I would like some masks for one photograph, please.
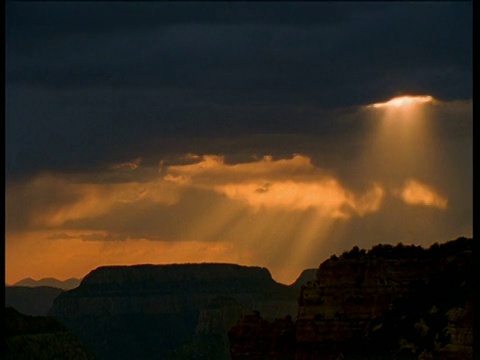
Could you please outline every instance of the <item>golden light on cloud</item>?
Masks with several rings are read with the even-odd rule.
[[[282,181],[266,184],[261,186],[257,183],[233,184],[217,186],[215,190],[225,194],[230,198],[246,201],[252,207],[257,210],[262,207],[271,208],[283,208],[293,210],[305,210],[311,208],[317,210],[320,214],[334,218],[350,218],[353,212],[361,216],[374,211],[378,210],[382,199],[384,195],[383,189],[377,185],[367,194],[362,196],[357,196],[351,192],[342,187],[338,181],[332,178],[328,178],[313,182],[304,182]]]
[[[385,102],[381,103],[375,103],[370,106],[377,108],[403,108],[427,103],[431,103],[435,100],[432,96],[428,95],[424,95],[422,96],[403,96],[395,97]]]
[[[175,204],[179,199],[178,188],[160,178],[147,182],[139,182],[133,181],[121,183],[78,183],[58,174],[45,174],[36,177],[22,185],[6,191],[7,219],[7,225],[13,223],[17,214],[27,214],[29,226],[38,227],[56,227],[61,226],[70,221],[85,219],[93,219],[109,213],[116,207],[130,204],[134,205],[143,200],[161,204],[170,205]]]
[[[362,216],[371,212],[377,211],[384,196],[384,191],[379,185],[374,184],[369,192],[360,196],[346,189],[335,177],[312,165],[309,158],[298,154],[291,159],[273,160],[269,155],[258,161],[248,163],[233,165],[226,164],[221,156],[202,156],[202,160],[194,164],[173,166],[169,168],[164,178],[168,182],[184,186],[194,186],[215,191],[225,195],[231,199],[244,201],[256,211],[261,208],[281,208],[293,211],[313,208],[323,215],[335,218],[348,218],[355,214]]]
[[[437,192],[431,187],[417,180],[410,179],[405,182],[403,187],[394,193],[406,203],[410,205],[419,206],[424,206],[437,208],[443,210],[447,208],[448,204],[448,200]]]

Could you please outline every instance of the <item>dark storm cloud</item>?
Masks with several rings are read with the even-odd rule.
[[[8,2],[6,22],[6,111],[7,176],[46,169],[66,170],[93,167],[155,153],[163,156],[175,148],[180,152],[178,138],[182,136],[187,147],[192,148],[190,139],[255,134],[332,134],[346,129],[329,110],[372,103],[404,92],[429,93],[443,100],[471,98],[472,88],[472,26],[471,3],[206,3],[172,2],[158,3]],[[347,131],[355,132],[362,123],[358,122]]]
[[[10,1],[7,6],[11,19],[8,25],[23,35],[33,37],[42,36],[58,36],[67,33],[83,32],[88,33],[96,33],[116,31],[126,31],[130,29],[177,24],[275,24],[298,25],[303,26],[312,24],[337,22],[348,19],[352,12],[366,9],[375,9],[381,7],[368,5],[358,6],[354,5],[346,7],[333,3],[305,3],[300,6],[294,3],[274,4],[270,3],[220,2],[142,2],[138,3],[120,2],[87,2],[80,4],[74,2],[48,3],[26,3]],[[35,33],[30,30],[40,30]]]
[[[375,83],[382,78],[390,78],[380,91],[407,91],[416,86],[432,87],[430,77],[438,77],[438,71],[461,72],[447,76],[467,76],[471,66],[471,4],[382,4],[266,4],[186,4],[76,3],[24,4],[12,3],[7,23],[7,78],[16,83],[31,82],[53,87],[128,86],[198,90],[194,96],[222,102],[261,101],[308,101],[332,106],[338,103],[359,103],[365,80]],[[391,80],[401,80],[405,72],[416,72],[401,81],[400,86]],[[340,96],[339,89],[350,92]]]

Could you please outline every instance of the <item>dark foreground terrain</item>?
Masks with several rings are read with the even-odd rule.
[[[75,336],[63,325],[56,320],[52,318],[44,316],[29,316],[20,313],[12,307],[6,307],[4,313],[4,353],[2,359],[15,360],[50,360],[54,359],[85,360],[95,360],[94,356],[88,352]]]
[[[55,299],[50,315],[65,324],[94,353],[101,359],[150,359],[173,358],[207,358],[230,359],[227,332],[235,324],[242,314],[255,310],[260,311],[265,318],[272,320],[286,314],[296,318],[298,309],[297,300],[299,283],[287,286],[274,282],[268,269],[227,264],[188,264],[184,265],[150,265],[101,267],[87,275],[78,288],[62,293]],[[300,279],[313,278],[314,272],[307,272]]]
[[[267,269],[229,264],[144,265],[99,267],[88,274],[77,288],[67,291],[56,290],[55,300],[50,299],[53,290],[46,291],[40,303],[53,303],[47,317],[26,316],[11,308],[6,308],[6,333],[7,359],[100,359],[298,359],[473,359],[473,239],[459,239],[431,247],[378,245],[367,251],[356,247],[338,256],[333,256],[321,264],[317,270],[306,270],[293,285],[287,286],[275,282]],[[34,293],[18,288],[26,298],[14,300],[29,314],[36,310],[28,308],[33,300],[27,298]]]
[[[21,286],[5,286],[5,307],[13,307],[20,312],[26,315],[42,316],[46,316],[50,310],[55,299],[63,290],[58,288],[46,286],[33,287]]]

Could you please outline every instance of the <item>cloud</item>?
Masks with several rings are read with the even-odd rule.
[[[67,232],[56,232],[45,236],[45,240],[72,240],[95,241],[124,241],[129,238],[124,234],[117,234],[105,231],[84,233],[76,231],[69,231]]]
[[[181,89],[187,94],[176,99],[182,104],[200,101],[212,103],[307,103],[328,107],[370,103],[382,96],[393,96],[396,91],[440,92],[435,96],[448,98],[471,97],[471,4],[354,4],[250,4],[246,5],[196,4],[55,4],[13,3],[7,9],[7,84],[39,85],[60,90],[85,88],[130,89],[161,88],[170,94]],[[146,115],[149,111],[140,97],[134,107]]]
[[[28,228],[54,228],[59,227],[70,221],[98,218],[112,211],[113,209],[131,204],[137,204],[147,197],[149,201],[169,206],[177,202],[179,194],[169,183],[161,180],[142,182],[134,181],[118,183],[102,183],[101,178],[90,176],[90,180],[95,179],[101,182],[93,183],[80,183],[73,181],[74,177],[63,174],[42,174],[21,184],[10,187],[6,192],[6,224],[10,231]]]
[[[189,165],[173,166],[169,167],[165,176],[164,180],[183,186],[194,186],[215,191],[232,199],[245,201],[251,207],[257,210],[262,207],[269,208],[282,208],[288,210],[306,210],[310,208],[316,209],[321,215],[336,218],[349,218],[354,214],[362,216],[371,212],[378,211],[385,192],[382,187],[377,184],[373,184],[371,189],[364,194],[358,195],[347,189],[331,174],[312,165],[310,158],[302,155],[296,155],[290,159],[273,160],[272,156],[266,156],[258,161],[233,165],[226,164],[223,157],[206,155],[197,163]]]
[[[406,204],[414,206],[424,206],[437,208],[443,210],[447,209],[448,203],[448,199],[436,192],[432,187],[414,179],[410,179],[404,182],[403,187],[394,191],[394,195],[398,197],[406,203]]]
[[[353,216],[363,216],[379,210],[385,193],[381,185],[375,184],[361,194],[345,187],[333,173],[313,165],[309,157],[297,154],[291,158],[274,160],[270,155],[259,160],[234,164],[227,164],[223,156],[187,154],[179,159],[180,164],[167,166],[161,163],[155,177],[154,169],[144,170],[139,160],[114,166],[114,170],[99,172],[94,175],[49,173],[37,176],[30,180],[7,189],[7,226],[10,231],[26,229],[50,229],[103,231],[110,235],[94,233],[93,237],[85,233],[79,237],[88,240],[139,238],[162,239],[162,237],[181,239],[185,231],[181,228],[189,221],[196,218],[202,210],[201,206],[229,208],[239,212],[279,211],[294,212],[314,209],[320,217],[349,219]],[[112,172],[126,172],[130,174],[119,182],[112,182]]]
[[[136,170],[140,165],[142,160],[140,157],[134,160],[118,164],[115,164],[111,166],[111,169],[115,170],[122,169]]]

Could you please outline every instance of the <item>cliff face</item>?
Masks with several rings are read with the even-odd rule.
[[[460,238],[442,245],[435,244],[427,250],[420,247],[399,245],[378,245],[367,252],[356,247],[338,257],[334,256],[320,265],[315,279],[301,286],[298,300],[299,306],[296,324],[282,333],[287,334],[280,342],[272,324],[256,313],[243,316],[229,332],[231,359],[287,359],[293,357],[297,360],[333,359],[473,359],[473,350],[473,239]],[[284,357],[279,357],[272,343],[284,344]]]
[[[288,287],[275,282],[267,269],[226,264],[189,264],[185,265],[148,265],[100,267],[86,276],[79,287],[61,294],[55,301],[50,314],[64,323],[101,359],[140,359],[161,358],[170,353],[182,353],[205,348],[207,343],[222,343],[223,349],[228,356],[227,330],[237,321],[241,313],[259,308],[269,310],[270,317],[275,318],[286,313],[297,314],[296,294]]]
[[[358,330],[362,330],[367,321],[381,315],[392,306],[396,299],[405,295],[408,291],[410,284],[414,282],[426,282],[431,274],[439,270],[440,263],[430,260],[420,261],[405,260],[375,259],[370,261],[369,260],[346,260],[328,261],[322,264],[318,270],[317,279],[303,286],[300,291],[299,304],[297,337],[300,342],[341,341],[348,339]]]
[[[473,273],[473,261],[470,240],[450,253],[441,254],[415,249],[405,256],[406,251],[393,249],[388,256],[362,253],[356,251],[341,258],[332,258],[321,264],[315,280],[302,286],[299,298],[299,307],[296,328],[296,359],[335,358],[342,356],[346,358],[408,356],[415,358],[422,356],[455,353],[456,358],[462,358],[460,354],[471,354],[471,324],[468,320],[473,302],[471,273]]]

